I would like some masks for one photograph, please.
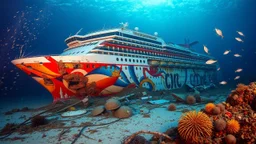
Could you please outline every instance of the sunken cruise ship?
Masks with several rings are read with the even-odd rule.
[[[96,96],[105,96],[112,95],[121,91],[127,87],[143,87],[152,91],[178,89],[187,83],[193,86],[207,85],[216,82],[217,76],[217,64],[206,64],[206,61],[214,58],[208,55],[197,53],[189,47],[197,42],[182,45],[180,44],[166,43],[162,38],[158,37],[157,31],[152,35],[140,32],[136,26],[135,30],[128,29],[128,23],[122,23],[122,27],[113,29],[103,30],[83,35],[75,35],[68,37],[65,41],[68,47],[60,54],[56,56],[51,55],[34,57],[21,58],[13,60],[12,63],[26,73],[43,86],[52,94],[54,101],[67,98],[74,96],[82,98],[87,95]]]

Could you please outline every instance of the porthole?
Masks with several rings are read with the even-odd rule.
[[[135,62],[134,58],[133,61],[134,62]]]
[[[140,63],[142,63],[142,60],[140,60]]]
[[[129,62],[131,62],[131,59],[129,59]]]
[[[127,59],[125,57],[125,62],[127,62]]]
[[[138,59],[136,61],[138,64]]]
[[[123,61],[123,58],[121,58],[121,61]]]

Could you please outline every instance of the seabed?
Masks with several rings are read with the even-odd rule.
[[[178,95],[194,95],[191,91],[180,90],[169,92],[165,91],[157,92],[149,92],[141,88],[131,90],[124,92],[113,98],[108,97],[100,98],[89,98],[89,103],[82,103],[74,99],[64,102],[58,102],[53,104],[43,103],[34,107],[29,103],[15,107],[15,109],[6,108],[1,110],[1,119],[0,126],[2,130],[0,143],[16,143],[23,144],[32,143],[43,144],[47,143],[64,144],[77,143],[93,144],[97,143],[102,144],[119,144],[123,143],[127,144],[144,143],[160,144],[169,143],[183,143],[187,140],[179,134],[177,128],[182,117],[192,111],[202,111],[212,122],[211,137],[206,137],[203,141],[198,141],[198,143],[225,143],[229,133],[227,128],[217,132],[214,124],[217,119],[223,119],[227,122],[232,119],[237,120],[240,124],[240,128],[237,133],[235,130],[232,135],[236,137],[237,143],[244,141],[247,142],[255,143],[256,134],[251,134],[256,131],[256,116],[255,111],[249,108],[246,114],[245,108],[242,115],[236,105],[232,106],[237,99],[242,100],[239,107],[245,107],[246,99],[236,93],[241,93],[246,94],[250,88],[252,101],[256,106],[256,87],[254,83],[248,86],[242,85],[238,86],[236,90],[231,92],[232,88],[226,87],[209,89],[200,93],[200,103],[196,100],[186,100],[183,102],[177,102],[177,99],[172,96],[172,92]],[[215,114],[206,112],[206,103],[212,103],[217,104],[222,103],[227,109]],[[240,123],[245,120],[249,120],[251,125],[250,130],[246,131],[242,124],[249,126],[246,122]],[[17,126],[30,118],[43,112],[42,117],[38,116],[33,118],[22,125]],[[241,134],[246,135],[244,139],[241,138]],[[123,111],[116,112],[122,108],[124,108]],[[251,132],[250,137],[245,134]],[[71,106],[74,102],[79,104]],[[169,105],[174,104],[175,109]],[[231,110],[235,109],[236,113]],[[192,129],[190,134],[193,135]],[[128,95],[131,97],[123,97]],[[99,109],[95,110],[96,106]],[[236,114],[239,113],[240,117]],[[16,125],[11,125],[13,123]]]

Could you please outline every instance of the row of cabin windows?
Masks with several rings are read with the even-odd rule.
[[[118,52],[124,52],[138,54],[143,54],[156,56],[167,57],[177,57],[179,56],[178,55],[174,56],[172,56],[165,54],[161,54],[153,52],[148,52],[140,50],[124,49],[125,48],[113,47],[112,48],[108,46],[106,47],[100,47],[99,49],[114,51],[117,49]],[[183,57],[183,59],[193,60],[192,58],[188,58],[184,57],[186,55],[179,55],[180,57]],[[109,54],[106,52],[104,52],[104,54]]]
[[[128,39],[121,37],[122,38],[118,37],[115,37],[114,39],[123,41],[128,42],[136,43],[133,45],[135,46],[135,44],[144,44],[142,45],[153,46],[158,48],[162,48],[162,46],[160,45],[153,44],[147,43],[143,41],[138,41],[134,39],[130,39],[126,38]],[[123,42],[116,41],[116,43],[121,43]],[[114,40],[113,42],[115,42]]]
[[[116,61],[120,61],[118,60],[128,62],[128,61],[131,62],[136,63],[134,62],[139,63],[146,63],[146,61],[145,60],[141,60],[135,59],[137,60],[133,59],[129,59],[125,58],[124,59],[122,58],[118,59],[120,58],[116,58]]]
[[[98,51],[94,51],[92,52],[88,52],[90,53],[94,53],[103,54],[110,55],[123,56],[132,57],[141,58],[145,58],[149,59],[152,57],[141,55],[133,55],[120,53],[106,52]],[[174,57],[174,59],[179,60],[183,60],[185,59],[177,58]],[[159,60],[166,60],[164,59],[156,59]],[[174,61],[177,62],[181,62],[179,61]],[[205,61],[202,61],[203,64]],[[186,62],[188,61],[183,61]]]

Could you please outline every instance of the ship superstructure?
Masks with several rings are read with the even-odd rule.
[[[124,27],[95,32],[84,35],[75,35],[68,37],[65,41],[68,47],[63,53],[57,56],[46,56],[25,58],[17,59],[12,61],[15,65],[33,77],[37,81],[50,91],[56,101],[61,98],[67,98],[73,96],[82,97],[89,94],[97,96],[102,95],[108,95],[120,92],[124,87],[144,87],[150,90],[165,90],[178,88],[186,84],[190,84],[194,86],[202,85],[212,83],[216,77],[216,64],[210,65],[205,64],[206,60],[213,59],[211,56],[197,53],[186,47],[181,46],[177,44],[166,44],[163,39],[156,35],[151,35],[135,30],[131,30]]]

